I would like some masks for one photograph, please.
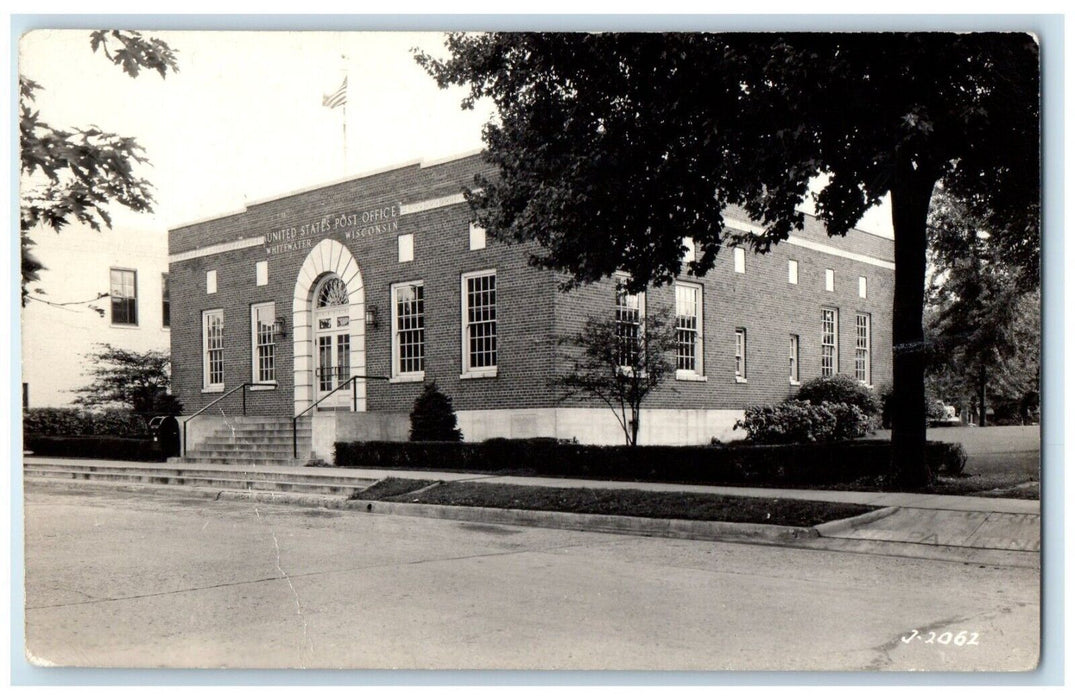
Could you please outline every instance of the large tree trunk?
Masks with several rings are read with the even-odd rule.
[[[980,427],[986,426],[986,390],[987,386],[986,377],[986,371],[984,365],[979,367],[977,384],[978,402],[980,415],[979,422]]]
[[[893,471],[900,484],[907,488],[928,484],[932,476],[925,460],[926,416],[924,381],[925,356],[923,318],[926,259],[926,225],[929,204],[936,178],[919,164],[917,169],[908,156],[897,156],[896,171],[891,191],[893,224],[895,240],[895,281],[892,322],[893,357],[893,421],[892,439]]]

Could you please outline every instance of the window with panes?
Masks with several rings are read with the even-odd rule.
[[[464,275],[463,280],[464,308],[464,358],[466,371],[483,370],[491,370],[497,368],[497,321],[496,298],[496,272],[483,272]]]
[[[855,375],[857,380],[867,384],[871,382],[870,375],[871,369],[870,342],[871,322],[870,315],[865,313],[856,313]]]
[[[824,308],[822,312],[822,339],[821,376],[826,377],[835,375],[838,371],[838,313],[836,309]]]
[[[111,323],[117,325],[137,325],[138,321],[137,314],[137,295],[136,274],[135,270],[115,269],[110,269]]]
[[[276,379],[275,370],[275,338],[274,334],[275,306],[274,302],[252,305],[251,316],[253,356],[252,378],[255,383],[275,383]]]
[[[203,384],[207,389],[224,387],[224,321],[223,310],[218,309],[203,312]]]
[[[680,372],[702,374],[702,334],[701,329],[702,307],[702,290],[698,285],[675,284],[676,308],[676,369]]]
[[[392,289],[393,317],[393,353],[394,359],[393,376],[417,375],[425,371],[425,357],[424,286],[421,281],[394,285]]]
[[[643,295],[628,292],[623,281],[619,281],[617,285],[615,315],[616,352],[619,366],[624,367],[634,367],[638,363],[641,343],[643,304]]]

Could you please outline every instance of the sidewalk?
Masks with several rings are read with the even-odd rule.
[[[78,465],[109,469],[173,469],[246,473],[299,474],[350,477],[378,480],[389,477],[446,481],[479,481],[483,483],[582,489],[626,489],[659,492],[697,493],[745,497],[793,499],[869,505],[882,509],[866,515],[816,527],[823,543],[861,551],[870,546],[887,548],[896,552],[937,547],[953,557],[963,550],[984,550],[999,553],[1005,552],[1036,553],[1040,551],[1040,501],[1032,500],[943,495],[697,485],[539,477],[504,476],[470,473],[371,468],[359,469],[328,467],[147,463],[26,456],[23,461],[28,465]]]

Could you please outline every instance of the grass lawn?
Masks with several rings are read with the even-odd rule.
[[[704,494],[626,490],[562,488],[481,483],[469,481],[440,483],[423,480],[388,478],[356,495],[357,499],[530,510],[745,523],[753,523],[808,527],[865,513],[876,509],[869,506],[812,501],[735,497]],[[416,493],[432,484],[436,485]]]

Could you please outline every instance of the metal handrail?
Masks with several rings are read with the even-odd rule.
[[[356,380],[361,379],[376,379],[388,381],[389,377],[374,375],[353,375],[327,394],[293,417],[293,455],[294,459],[298,459],[297,437],[297,422],[299,418],[316,407],[337,392],[344,388],[349,384],[352,386],[352,410],[357,410],[357,387]]]
[[[203,413],[214,405],[230,396],[238,391],[242,390],[242,412],[245,417],[246,413],[246,388],[258,386],[273,387],[277,385],[272,383],[244,382],[206,405],[188,417],[183,422],[183,456],[185,457],[187,453],[187,424],[196,417]]]

